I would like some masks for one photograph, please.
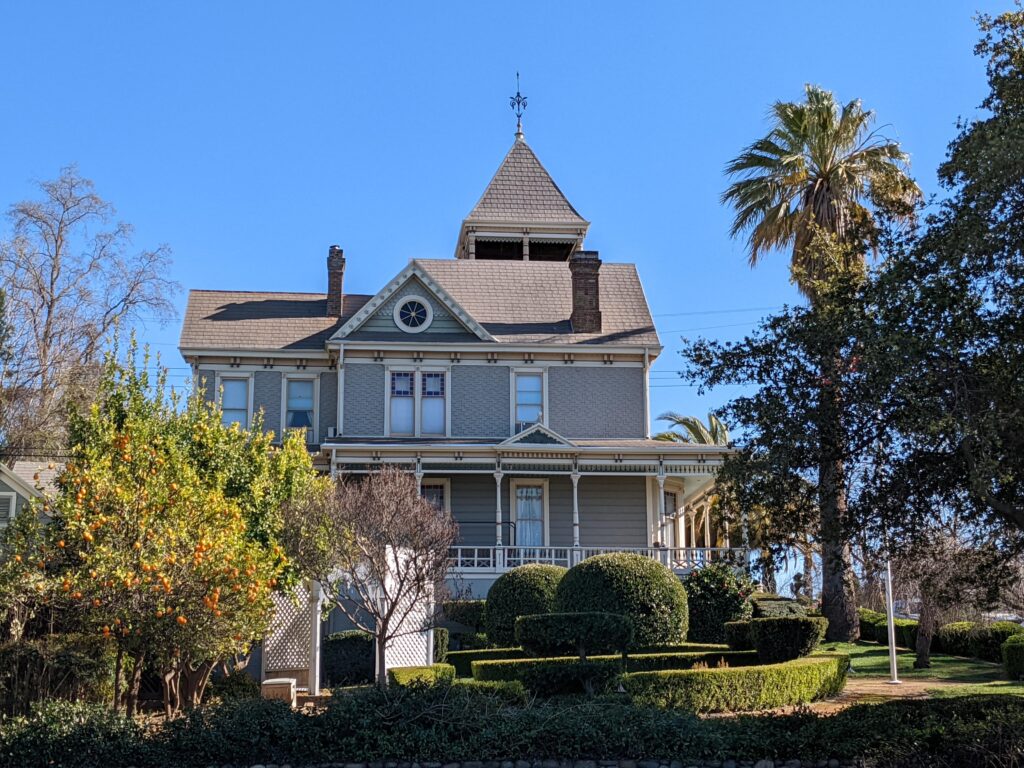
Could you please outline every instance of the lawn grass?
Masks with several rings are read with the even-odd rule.
[[[904,649],[897,649],[897,663],[898,675],[901,680],[925,682],[934,681],[941,685],[926,690],[929,695],[939,697],[991,694],[1024,695],[1024,684],[1007,680],[1001,665],[975,659],[938,654],[931,654],[931,667],[927,669],[914,669],[915,652]],[[835,650],[849,655],[851,665],[850,680],[889,680],[889,656],[887,646],[869,642],[852,643],[827,643],[822,646],[823,650]]]

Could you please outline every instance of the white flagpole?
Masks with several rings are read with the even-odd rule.
[[[898,678],[896,646],[896,639],[894,617],[891,562],[887,559],[886,566],[886,606],[889,644],[890,671],[891,677],[889,684],[899,684],[902,682]]]

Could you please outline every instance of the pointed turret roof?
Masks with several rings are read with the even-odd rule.
[[[569,202],[532,150],[519,133],[512,147],[507,154],[476,205],[467,217],[465,222],[542,223],[577,225],[588,224]]]

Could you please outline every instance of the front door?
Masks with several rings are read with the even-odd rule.
[[[545,545],[544,504],[544,488],[542,484],[516,484],[515,489],[515,520],[516,544],[521,547],[540,547]]]

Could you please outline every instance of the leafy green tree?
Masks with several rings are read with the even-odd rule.
[[[840,106],[831,93],[815,86],[807,86],[804,102],[778,102],[771,108],[772,128],[727,165],[727,173],[735,179],[721,198],[735,209],[732,236],[746,233],[750,265],[754,267],[767,252],[789,250],[792,279],[823,319],[830,317],[829,302],[837,297],[833,283],[838,278],[863,278],[867,254],[876,247],[884,230],[879,216],[911,218],[919,191],[907,174],[907,158],[898,145],[871,128],[875,116],[856,100]],[[845,394],[839,386],[845,361],[840,350],[845,340],[835,339],[836,347],[822,346],[823,336],[802,351],[800,361],[814,377],[813,391],[807,393],[816,427],[810,432],[821,441],[815,451],[818,463],[805,469],[804,480],[813,475],[818,494],[823,567],[822,611],[829,620],[829,639],[853,639],[857,633],[847,516],[850,467],[844,462],[843,432],[853,426],[842,422]],[[819,322],[815,325],[827,334],[827,328]],[[791,439],[803,443],[804,437],[795,435]]]
[[[729,434],[727,429],[717,416],[713,413],[709,413],[707,426],[696,416],[685,416],[676,412],[670,411],[659,416],[657,420],[669,422],[675,428],[656,434],[655,439],[664,441],[724,446],[729,444]]]

